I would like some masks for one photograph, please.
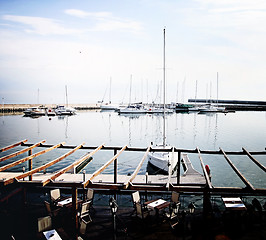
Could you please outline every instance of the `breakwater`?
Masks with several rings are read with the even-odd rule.
[[[199,103],[206,104],[204,103],[211,104],[209,103],[216,104],[217,104],[224,107],[228,110],[241,111],[266,111],[266,101],[259,101],[239,100],[226,100],[208,99],[188,99],[188,102],[195,103]]]
[[[40,106],[44,108],[54,108],[58,105],[56,104],[17,104],[2,104],[0,108],[0,112],[3,113],[19,113],[24,111],[29,108],[34,107],[38,107]],[[100,109],[100,104],[70,104],[68,105],[78,110],[95,110]],[[60,105],[62,104],[57,104]]]

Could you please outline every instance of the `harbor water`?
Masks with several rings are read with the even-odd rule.
[[[0,148],[25,139],[30,143],[36,143],[45,139],[47,144],[57,144],[64,141],[66,145],[78,145],[83,143],[87,146],[97,146],[103,144],[107,146],[116,146],[146,147],[151,143],[162,143],[163,116],[154,114],[128,115],[121,115],[113,111],[78,111],[76,115],[32,118],[21,115],[0,115]],[[264,151],[266,146],[266,112],[244,112],[207,114],[187,113],[174,113],[166,116],[166,143],[179,148],[194,149],[198,147],[202,150],[217,150],[221,148],[225,151],[242,151],[242,146],[249,151]],[[202,155],[204,163],[210,166],[212,177],[212,185],[217,186],[229,186],[244,187],[243,183],[231,168],[222,155],[206,155]],[[229,156],[232,161],[254,187],[259,188],[266,188],[266,174],[259,168],[246,156]],[[122,153],[118,159],[118,174],[132,174],[145,152],[127,152]],[[85,167],[86,173],[92,173],[114,156],[114,151],[103,150],[96,153],[90,163]],[[42,155],[33,160],[33,167],[37,167],[60,156],[70,150],[62,149],[57,149]],[[79,150],[62,161],[47,169],[47,172],[53,172],[76,160],[89,150]],[[199,159],[197,154],[188,154],[195,169],[202,172]],[[10,169],[8,171],[21,171],[24,165],[27,170],[27,162]],[[27,153],[0,163],[1,166],[27,155]],[[265,167],[266,163],[266,155],[255,156]],[[143,165],[139,174],[145,174],[147,170],[147,159]],[[104,173],[113,173],[113,165],[106,169]],[[25,147],[17,147],[8,151],[9,154]],[[40,148],[34,148],[33,153],[40,151]],[[0,153],[0,157],[7,153]]]

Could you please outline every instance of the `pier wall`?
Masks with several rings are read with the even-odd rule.
[[[54,108],[58,105],[65,105],[63,104],[4,104],[0,105],[0,112],[3,113],[19,113],[24,111],[28,108],[33,107],[43,106],[45,108]],[[68,105],[78,110],[93,110],[100,109],[100,104],[70,104]]]
[[[228,110],[241,111],[266,111],[266,101],[259,101],[239,100],[227,100],[207,99],[188,99],[188,102],[195,103],[200,103],[204,104],[209,103],[217,104],[224,107]]]

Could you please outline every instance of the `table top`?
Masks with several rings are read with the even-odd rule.
[[[226,209],[233,210],[246,210],[246,206],[245,206],[242,201],[239,197],[235,197],[229,198],[231,197],[229,197],[222,198],[223,201],[225,205]]]
[[[147,205],[150,208],[154,209],[154,208],[159,210],[165,208],[169,206],[170,202],[166,202],[168,201],[161,199],[157,199],[155,200],[149,201]]]
[[[54,229],[52,230],[51,230],[43,232],[44,235],[47,240],[62,240],[62,239],[59,235],[55,229]]]
[[[68,197],[70,198],[67,198],[58,202],[57,201],[57,206],[61,206],[62,207],[68,204],[72,203],[72,197]]]

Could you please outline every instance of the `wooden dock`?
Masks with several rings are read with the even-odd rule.
[[[23,140],[9,146],[0,149],[0,153],[19,146],[23,146],[26,148],[0,158],[0,163],[8,159],[18,156],[23,153],[28,152],[29,156],[7,164],[3,164],[0,168],[0,188],[12,184],[30,185],[64,187],[86,188],[91,187],[101,189],[126,190],[172,191],[173,190],[187,192],[203,192],[207,190],[214,193],[219,192],[234,192],[254,194],[266,194],[266,189],[256,189],[234,165],[228,156],[229,154],[236,155],[245,155],[266,173],[266,168],[253,155],[266,155],[266,151],[256,152],[250,152],[243,148],[242,152],[224,152],[222,148],[218,151],[213,151],[201,150],[197,148],[194,150],[172,148],[174,149],[152,149],[152,145],[147,148],[135,148],[126,146],[120,147],[110,147],[102,145],[97,147],[85,146],[85,143],[75,146],[70,146],[63,143],[52,145],[45,144],[45,140],[33,144],[27,143],[27,140]],[[201,154],[218,154],[223,156],[230,166],[236,173],[246,186],[244,188],[238,187],[223,187],[213,186],[207,173],[205,167]],[[174,175],[142,175],[138,172],[150,151],[173,151],[178,152],[178,164]],[[76,167],[83,163],[93,156],[96,152],[105,150],[114,150],[114,156],[92,174],[74,174]],[[118,164],[117,160],[120,154],[125,151],[135,151],[144,152],[143,158],[140,161],[134,172],[131,176],[118,174]],[[75,152],[84,150],[92,150],[71,164],[53,173],[46,173],[46,169],[59,162]],[[62,148],[69,149],[69,152],[53,160],[49,160],[41,166],[33,169],[32,164],[34,158],[50,151],[56,151],[57,148]],[[188,153],[198,155],[202,171],[203,172],[199,172],[194,169],[191,162],[188,157]],[[8,172],[9,168],[16,166],[24,162],[28,162],[28,169],[24,172]],[[114,167],[113,174],[104,174],[104,170],[112,163]],[[42,148],[42,150],[32,154],[32,148]],[[181,170],[181,162],[185,171],[183,175],[180,174]]]

